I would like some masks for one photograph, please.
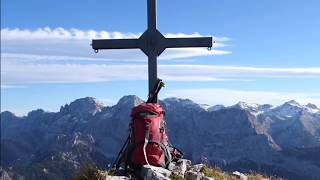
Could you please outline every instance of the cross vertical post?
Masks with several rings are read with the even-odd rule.
[[[147,17],[148,21],[148,29],[151,30],[155,30],[157,25],[156,12],[156,0],[148,0],[147,3],[147,13],[148,19]]]
[[[147,0],[147,16],[148,14],[147,23],[147,30],[137,39],[96,39],[92,40],[92,47],[96,52],[101,49],[136,49],[138,48],[144,52],[148,57],[148,78],[149,96],[152,90],[156,83],[158,78],[157,73],[157,57],[167,48],[173,48],[196,47],[205,47],[212,48],[212,37],[206,37],[184,38],[165,38],[157,29],[156,0]],[[157,97],[155,97],[153,103],[157,103]]]
[[[148,81],[149,94],[150,94],[158,78],[157,75],[157,55],[156,48],[155,48],[153,40],[150,38],[149,39],[148,45],[150,46],[150,51],[148,55],[148,75],[149,83]],[[152,37],[155,32],[157,28],[156,10],[156,0],[148,0],[147,2],[148,10],[147,8],[148,22],[148,30],[150,34],[148,35]],[[157,101],[157,97],[155,97],[155,101]]]

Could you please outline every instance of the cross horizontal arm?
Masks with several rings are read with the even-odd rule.
[[[139,48],[139,40],[137,39],[99,39],[97,40],[92,40],[92,47],[94,50],[105,49],[132,49]]]
[[[166,48],[179,48],[196,47],[208,47],[208,48],[212,47],[212,37],[196,37],[194,38],[166,38]]]

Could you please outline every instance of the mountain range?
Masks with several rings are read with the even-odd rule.
[[[293,100],[279,106],[252,104],[242,102],[226,107],[222,105],[209,106],[196,103],[188,99],[168,98],[159,102],[166,111],[167,126],[170,140],[172,144],[184,152],[185,157],[195,162],[205,162],[219,167],[226,171],[232,171],[236,170],[244,172],[255,171],[269,175],[273,175],[291,179],[320,179],[320,109],[314,104],[302,105]],[[128,134],[131,108],[143,102],[139,97],[131,95],[122,97],[115,106],[105,106],[95,98],[89,97],[78,99],[61,107],[59,112],[47,112],[41,109],[31,111],[25,116],[19,117],[8,111],[1,112],[1,176],[5,179],[70,179],[76,170],[90,162],[105,170],[115,159]]]

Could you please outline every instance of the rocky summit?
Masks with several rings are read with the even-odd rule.
[[[198,104],[188,99],[168,98],[159,102],[166,111],[166,119],[169,136],[171,143],[183,151],[186,159],[190,160],[196,164],[204,161],[208,164],[219,167],[227,172],[239,171],[243,173],[253,171],[268,175],[282,177],[288,179],[320,179],[320,109],[312,104],[302,105],[295,101],[290,101],[276,107],[269,105],[250,104],[243,102],[227,107],[221,105],[211,106]],[[87,164],[95,164],[101,169],[108,169],[116,157],[128,134],[131,108],[143,102],[138,96],[123,96],[115,106],[105,106],[96,99],[89,97],[78,99],[61,107],[59,112],[47,112],[41,109],[32,111],[25,116],[19,117],[8,111],[1,112],[1,179],[69,179],[73,177],[75,172]]]

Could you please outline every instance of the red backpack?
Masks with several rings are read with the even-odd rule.
[[[146,103],[143,103],[133,108],[131,114],[130,132],[128,137],[121,149],[113,165],[117,171],[119,170],[121,165],[123,165],[126,172],[128,167],[135,168],[147,164],[155,166],[159,166],[167,168],[169,164],[172,160],[176,160],[182,158],[183,154],[180,150],[170,145],[166,131],[166,124],[164,119],[165,113],[161,106],[157,102],[157,95],[162,87],[164,87],[164,84],[161,79],[158,79],[153,89],[149,94],[149,97]]]
[[[164,118],[165,112],[159,104],[155,103],[144,103],[137,106],[132,109],[131,118],[130,129],[131,129],[129,137],[128,152],[127,156],[128,164],[132,166],[137,166],[141,165],[148,164],[155,166],[167,167],[167,165],[172,161],[168,139],[166,132],[166,127]]]

